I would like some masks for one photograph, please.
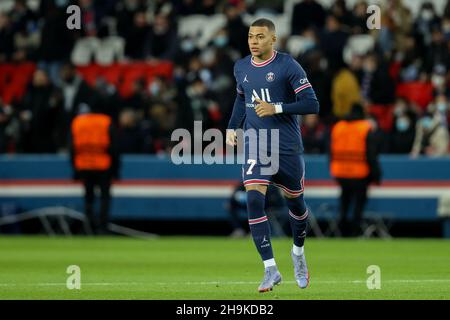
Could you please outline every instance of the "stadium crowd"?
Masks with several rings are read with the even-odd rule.
[[[442,13],[438,13],[432,2],[424,2],[415,16],[401,0],[389,0],[381,9],[381,29],[367,29],[367,1],[358,1],[353,7],[347,6],[345,0],[335,0],[329,8],[314,0],[296,1],[288,12],[282,0],[260,1],[228,0],[175,0],[171,1],[151,0],[41,0],[37,8],[31,9],[26,0],[15,0],[11,9],[0,13],[0,153],[43,153],[66,152],[69,125],[72,118],[93,104],[99,105],[112,116],[118,127],[119,148],[122,153],[166,153],[170,151],[172,131],[177,128],[192,129],[194,121],[203,121],[203,129],[214,128],[225,129],[235,98],[234,61],[248,54],[247,37],[248,27],[243,15],[289,17],[289,36],[279,38],[278,50],[291,52],[305,69],[320,101],[320,115],[303,116],[302,131],[306,153],[326,153],[328,146],[330,127],[348,113],[354,102],[362,102],[377,128],[380,151],[386,153],[437,156],[449,154],[450,102],[450,0]],[[90,81],[83,72],[87,67],[77,64],[76,52],[83,54],[88,47],[78,46],[82,42],[106,39],[113,37],[123,42],[123,56],[111,66],[119,64],[147,63],[155,66],[166,61],[171,63],[170,76],[160,75],[149,77],[138,73],[125,88],[120,86],[125,80],[121,78],[112,81],[106,77],[96,77]],[[194,14],[209,17],[220,13],[226,22],[201,46],[195,38],[183,35],[180,19]],[[11,95],[6,68],[11,68],[10,77],[32,61],[30,77],[22,82],[23,94]],[[66,7],[71,4],[79,5],[82,12],[81,30],[68,30]],[[352,50],[352,41],[359,38],[369,41],[369,50]],[[361,48],[356,41],[353,48]]]

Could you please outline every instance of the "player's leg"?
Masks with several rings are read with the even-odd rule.
[[[265,269],[264,277],[258,289],[259,292],[264,292],[272,290],[273,286],[281,282],[281,276],[277,268],[273,253],[271,241],[271,232],[269,222],[265,212],[265,195],[267,190],[267,186],[270,182],[269,178],[260,174],[261,171],[259,165],[255,162],[249,161],[243,167],[243,178],[244,184],[247,194],[247,204],[248,218],[250,230],[253,240],[263,262]]]
[[[347,218],[349,209],[352,201],[353,194],[353,190],[348,179],[337,179],[340,186],[341,191],[340,198],[340,207],[339,228],[343,236],[347,236],[350,230],[348,220]]]
[[[368,182],[361,180],[356,180],[355,183],[354,193],[355,201],[353,216],[351,235],[354,236],[359,236],[361,233],[361,222],[363,214],[364,209],[367,202],[367,198]]]
[[[304,244],[307,232],[308,222],[308,210],[303,196],[304,186],[304,162],[303,157],[296,155],[280,156],[280,168],[278,173],[274,178],[274,183],[283,190],[287,205],[289,209],[289,219],[293,237],[293,246],[291,252],[291,256],[293,260],[295,278],[300,288],[306,288],[309,283],[309,275],[304,252]]]
[[[303,289],[307,287],[309,283],[309,274],[304,251],[304,244],[307,232],[308,222],[308,210],[305,203],[303,193],[299,196],[293,196],[285,192],[286,201],[289,209],[289,219],[293,237],[293,246],[291,251],[291,255],[294,266],[294,273],[298,286]]]
[[[93,180],[92,173],[88,172],[83,172],[81,175],[84,187],[84,209],[86,218],[85,223],[92,232],[95,232],[95,224],[96,226],[95,219],[94,209],[95,191],[95,185]]]
[[[111,178],[109,172],[100,172],[99,177],[100,199],[100,213],[99,232],[104,234],[108,234],[108,227],[107,227],[109,220],[109,214],[111,197],[110,193],[111,183]]]

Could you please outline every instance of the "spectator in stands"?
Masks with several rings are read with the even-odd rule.
[[[58,124],[62,108],[62,98],[60,94],[56,92],[55,88],[50,82],[47,73],[39,69],[34,72],[32,83],[22,101],[21,105],[20,118],[22,130],[22,151],[29,153],[56,153],[56,144]]]
[[[399,53],[402,57],[400,64],[400,80],[403,82],[415,81],[419,79],[421,68],[421,61],[422,57],[419,52],[417,41],[411,34],[405,38],[404,46],[404,50]]]
[[[133,82],[131,94],[127,97],[123,99],[123,107],[121,108],[133,109],[136,113],[139,118],[142,118],[151,100],[146,85],[146,80],[141,78],[137,79]]]
[[[332,70],[338,70],[342,63],[343,55],[343,50],[347,42],[349,35],[347,31],[343,27],[341,22],[337,16],[333,15],[329,15],[326,19],[326,25],[320,37],[321,48],[325,55],[327,59],[328,63],[328,67]]]
[[[440,28],[433,28],[431,36],[431,42],[426,51],[426,54],[424,58],[424,68],[427,73],[431,73],[435,67],[440,66],[445,70],[445,65],[450,59],[450,54],[448,50],[447,44],[445,40],[443,32]]]
[[[100,103],[98,93],[93,89],[77,74],[76,67],[70,63],[65,63],[61,69],[61,88],[63,99],[63,106],[64,106],[60,122],[61,127],[60,130],[58,146],[63,149],[67,146],[67,139],[71,121],[79,112],[81,107],[86,106],[89,108],[97,108],[97,105]]]
[[[301,130],[304,149],[306,154],[321,154],[325,153],[328,149],[328,143],[329,133],[327,128],[320,120],[318,115],[314,114],[310,114],[302,117],[302,126]]]
[[[19,33],[26,33],[27,31],[35,28],[36,21],[36,17],[33,11],[29,8],[26,0],[15,0],[13,7],[9,14],[12,24],[14,32]]]
[[[382,62],[382,58],[374,53],[370,53],[364,58],[363,65],[363,72],[361,82],[361,93],[364,100],[370,104],[385,105],[392,104],[395,99],[395,85],[393,80],[389,74],[387,66]]]
[[[433,30],[440,27],[441,20],[437,14],[434,6],[432,2],[426,0],[422,5],[417,18],[413,26],[415,35],[418,41],[420,50],[421,53],[425,53],[427,47],[431,44],[432,40],[432,34]]]
[[[26,0],[16,0],[10,14],[13,31],[15,34],[15,45],[17,50],[14,55],[14,60],[19,61],[23,61],[32,58],[38,45],[38,39],[39,35],[37,35],[37,18],[35,14],[28,6]]]
[[[148,48],[150,44],[150,40],[151,28],[147,20],[145,11],[138,11],[133,15],[133,19],[130,25],[122,28],[126,29],[121,31],[121,34],[124,38],[126,42],[125,49],[125,55],[130,58],[137,60],[146,58],[148,54]]]
[[[175,56],[178,43],[178,37],[177,30],[173,24],[166,15],[159,14],[154,19],[152,28],[150,34],[150,38],[148,52],[149,57],[156,59],[169,60],[173,60]]]
[[[329,10],[329,14],[333,15],[338,18],[338,19],[342,24],[344,29],[349,29],[352,25],[353,20],[353,16],[351,12],[347,9],[346,1],[344,0],[335,0],[332,4]]]
[[[241,57],[244,57],[249,54],[247,39],[248,27],[244,23],[241,16],[241,13],[238,7],[233,5],[227,5],[225,8],[225,13],[227,20],[226,28],[227,32],[228,41],[228,45],[239,52]]]
[[[260,16],[267,15],[275,15],[280,14],[283,12],[284,8],[284,2],[286,1],[280,0],[260,0],[256,1],[248,2],[246,10],[250,13],[256,15]]]
[[[118,1],[115,7],[115,17],[117,34],[121,37],[127,40],[130,33],[136,22],[136,13],[141,12],[145,12],[146,8],[141,1],[135,0],[122,0]],[[127,54],[127,48],[126,51]]]
[[[406,154],[410,152],[412,148],[415,136],[415,132],[417,115],[412,107],[405,98],[397,98],[396,103],[394,107],[394,121],[393,119],[394,126],[391,133],[389,141],[389,152],[396,154]]]
[[[132,109],[124,109],[119,116],[118,141],[118,149],[120,154],[135,154],[142,153],[143,145],[143,136],[137,120],[137,116],[136,112]]]
[[[449,150],[449,133],[448,128],[444,126],[438,117],[429,112],[425,112],[422,117],[417,123],[415,139],[411,153],[411,157],[416,157],[419,155],[423,155],[431,157],[437,157],[447,155]]]
[[[103,112],[111,117],[114,124],[117,125],[118,121],[118,115],[120,110],[123,106],[123,100],[119,94],[115,86],[107,82],[103,77],[98,77],[95,84],[95,89],[98,95],[99,103],[101,105],[101,109],[105,111]]]
[[[353,34],[363,34],[367,33],[368,30],[367,25],[367,20],[369,16],[367,12],[367,5],[366,1],[362,0],[357,2],[356,2],[353,9],[353,14],[351,24],[351,29]]]
[[[189,100],[189,106],[192,110],[194,121],[203,121],[204,128],[211,128],[218,127],[219,123],[221,119],[216,117],[215,114],[219,111],[219,107],[216,99],[213,93],[208,88],[205,82],[201,79],[197,77],[186,89],[186,93]]]
[[[450,116],[449,109],[449,105],[448,98],[443,94],[438,94],[434,99],[432,103],[428,106],[427,110],[431,113],[433,113],[436,118],[438,118],[444,127],[448,127],[449,126],[448,117]]]
[[[10,19],[7,14],[0,12],[0,64],[5,62],[10,61],[15,51],[14,38],[14,31]]]
[[[65,8],[58,8],[54,2],[47,2],[45,7],[42,8],[42,12],[44,12],[43,23],[41,31],[42,36],[38,51],[38,55],[37,59],[39,63],[39,67],[47,71],[53,84],[59,84],[61,80],[60,76],[60,72],[63,61],[68,61],[71,55],[71,52],[74,45],[74,34],[67,29]],[[44,6],[44,2],[41,2],[41,6]]]
[[[393,50],[404,51],[405,37],[411,33],[412,27],[411,27],[413,19],[410,10],[404,5],[403,0],[390,0],[383,8],[381,15],[381,28],[379,32],[373,31],[377,39],[378,44],[384,57],[391,57]]]
[[[447,81],[446,77],[447,71],[445,66],[441,64],[434,66],[431,76],[431,81],[433,86],[433,90],[436,95],[443,94],[449,94],[450,92],[450,91],[447,85]]]
[[[331,94],[333,115],[337,118],[343,118],[351,111],[352,105],[361,101],[361,91],[360,86],[356,77],[350,69],[344,65],[343,65],[333,78],[331,88]]]
[[[177,115],[177,105],[173,103],[163,103],[159,102],[152,105],[149,111],[149,117],[152,121],[153,126],[149,132],[152,136],[150,138],[147,133],[145,144],[145,146],[148,150],[149,143],[149,139],[154,140],[152,141],[154,153],[160,153],[165,154],[170,153],[170,148],[172,144],[171,139],[171,135],[173,131],[176,127]]]
[[[291,33],[294,35],[298,35],[302,33],[306,28],[315,28],[319,30],[323,28],[325,23],[326,13],[322,5],[315,0],[304,0],[294,6],[291,19]]]
[[[101,21],[101,17],[98,13],[94,5],[94,0],[78,0],[78,3],[81,9],[81,13],[82,21],[81,25],[82,27],[82,35],[85,37],[96,37],[99,32]]]
[[[14,141],[15,132],[19,131],[13,127],[18,127],[13,123],[16,122],[13,116],[13,108],[9,105],[5,105],[0,96],[0,154],[8,152],[11,146]]]
[[[304,53],[299,55],[297,59],[303,67],[307,73],[309,81],[315,89],[317,97],[321,104],[319,113],[322,120],[327,123],[330,123],[331,107],[332,104],[330,95],[331,91],[331,79],[332,79],[330,70],[326,68],[325,60],[323,53],[319,47],[317,33],[312,29],[306,29],[302,35],[304,37],[306,46]]]

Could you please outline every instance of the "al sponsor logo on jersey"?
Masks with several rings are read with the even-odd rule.
[[[256,99],[257,99],[270,103],[274,104],[278,104],[282,105],[284,103],[282,102],[272,102],[272,101],[269,88],[260,88],[259,91],[259,93],[257,89],[252,89],[251,103],[247,103],[246,106],[246,107],[253,108],[255,107],[255,103]]]

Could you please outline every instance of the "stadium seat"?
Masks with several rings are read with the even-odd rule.
[[[416,81],[412,82],[403,83],[399,84],[396,89],[396,95],[406,98],[413,102],[417,103],[424,111],[428,105],[433,99],[433,85],[429,82],[425,82]]]
[[[178,34],[179,38],[189,37],[190,38],[199,38],[205,28],[205,23],[207,19],[207,16],[201,15],[190,15],[179,19]]]
[[[116,63],[106,67],[102,67],[100,70],[99,76],[103,77],[104,80],[108,83],[113,85],[117,87],[121,81],[123,69],[123,65],[118,63]]]
[[[14,65],[10,64],[0,64],[0,95],[2,95],[4,89],[11,80],[12,75],[14,72]]]
[[[173,63],[169,61],[164,61],[152,66],[151,67],[151,68],[156,76],[160,76],[165,78],[167,79],[171,79],[173,75]]]
[[[207,28],[202,27],[202,31],[197,44],[199,48],[203,48],[207,46],[209,42],[213,39],[217,32],[222,29],[226,26],[226,17],[222,14],[217,14],[209,17],[205,17],[207,20]],[[205,24],[205,21],[203,21],[202,26],[206,25]]]
[[[82,38],[77,41],[72,52],[71,59],[72,63],[78,66],[85,66],[91,63],[95,54],[101,45],[101,41],[97,38],[93,37],[85,37],[87,38]]]
[[[291,36],[287,41],[286,46],[287,50],[293,57],[297,57],[305,52],[305,37],[301,36]]]
[[[346,63],[350,64],[353,56],[357,55],[358,56],[362,56],[373,50],[375,45],[374,37],[367,35],[361,34],[363,35],[354,35],[349,37],[346,45],[343,51],[343,58]]]
[[[91,65],[82,66],[78,66],[76,70],[80,73],[83,78],[90,86],[94,86],[97,78],[99,76],[100,72],[100,67],[96,64],[89,64]]]
[[[393,116],[394,118],[393,110],[393,106],[391,105],[384,105],[374,104],[369,106],[369,113],[373,115],[377,120],[379,126],[383,131],[388,132],[392,129],[393,123]]]
[[[95,59],[98,64],[103,66],[107,66],[112,64],[116,61],[123,61],[124,57],[125,42],[123,38],[119,37],[109,37],[102,40],[100,45],[95,50]]]
[[[14,101],[18,101],[22,98],[25,93],[25,91],[32,78],[33,74],[36,69],[36,64],[29,62],[24,63],[15,65],[11,64],[3,65],[0,71],[0,93],[4,102],[4,103],[8,104]]]

